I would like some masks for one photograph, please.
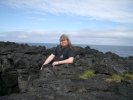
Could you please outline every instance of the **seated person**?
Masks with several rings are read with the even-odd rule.
[[[63,64],[72,64],[73,63],[75,54],[73,46],[72,46],[70,41],[67,35],[63,34],[62,36],[61,34],[60,41],[60,45],[57,46],[55,50],[45,61],[42,66],[40,70],[42,70],[44,66],[52,62],[52,64],[53,66]]]

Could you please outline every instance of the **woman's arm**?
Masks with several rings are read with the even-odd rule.
[[[54,63],[51,65],[55,65],[54,66],[56,65],[63,64],[72,64],[74,59],[74,57],[69,57],[69,58],[64,60],[52,62]]]
[[[44,69],[43,68],[43,65],[49,64],[53,59],[54,59],[55,55],[51,54],[45,61],[43,64],[40,70]]]

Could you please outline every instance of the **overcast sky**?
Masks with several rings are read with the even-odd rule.
[[[126,45],[133,46],[133,0],[0,0],[0,41],[26,42],[39,43],[58,43],[59,37],[63,33],[67,34],[70,38],[73,44],[78,43],[84,44],[107,45]]]

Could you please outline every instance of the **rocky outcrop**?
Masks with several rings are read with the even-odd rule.
[[[108,82],[105,80],[113,74],[118,74],[122,75],[126,72],[133,73],[133,61],[132,57],[123,58],[111,52],[103,53],[97,50],[92,49],[88,46],[85,48],[75,46],[76,56],[73,64],[66,64],[58,66],[53,66],[49,65],[40,72],[40,67],[46,58],[55,48],[47,49],[43,46],[30,46],[26,44],[18,44],[10,42],[0,42],[0,100],[133,100],[133,81],[132,77],[119,80],[119,81]],[[95,75],[87,79],[83,79],[79,76],[85,71],[89,69],[93,70]]]

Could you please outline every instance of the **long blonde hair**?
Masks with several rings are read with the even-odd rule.
[[[62,34],[60,37],[60,40],[65,39],[67,39],[68,43],[68,48],[69,46],[72,50],[73,48],[73,47],[69,38],[66,34]],[[61,44],[60,47],[61,49]]]

